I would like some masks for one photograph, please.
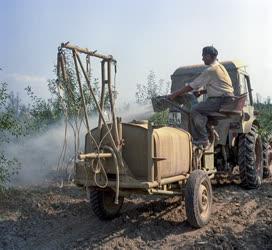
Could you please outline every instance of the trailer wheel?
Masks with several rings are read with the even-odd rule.
[[[261,138],[257,131],[256,127],[252,126],[250,133],[243,134],[239,136],[238,158],[238,162],[240,173],[241,185],[248,189],[253,189],[257,188],[261,185],[263,177],[263,147]]]
[[[186,213],[188,221],[193,227],[200,228],[204,226],[209,223],[211,213],[212,201],[212,189],[210,180],[207,174],[202,170],[194,170],[190,175],[187,181],[185,191],[185,203]]]
[[[123,204],[124,198],[125,197],[119,197],[119,203],[117,204],[114,203],[115,196],[115,192],[111,189],[106,189],[104,190],[91,190],[90,193],[90,201],[91,207],[93,211],[98,218],[102,220],[110,220],[116,218],[119,214]]]

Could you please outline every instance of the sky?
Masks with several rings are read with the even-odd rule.
[[[219,52],[219,60],[240,59],[247,65],[254,91],[263,97],[272,96],[272,5],[272,0],[208,0],[202,1],[190,0],[87,0],[45,0],[0,0],[0,21],[1,25],[0,42],[0,80],[8,83],[10,89],[24,98],[24,88],[30,85],[38,96],[48,97],[47,80],[54,78],[53,68],[56,63],[57,48],[61,43],[66,41],[105,54],[111,54],[118,60],[117,87],[119,94],[119,101],[128,102],[135,100],[136,84],[144,84],[150,69],[155,72],[157,79],[168,81],[177,67],[201,63],[201,48],[209,44],[215,46]]]

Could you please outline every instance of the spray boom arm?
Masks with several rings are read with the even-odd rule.
[[[62,43],[58,50],[57,70],[58,78],[59,80],[63,80],[63,84],[68,93],[73,95],[69,81],[69,73],[68,75],[65,54],[65,50],[69,50],[72,51],[74,66],[76,74],[76,78],[79,89],[82,107],[84,114],[87,133],[97,147],[96,153],[84,154],[80,154],[79,158],[83,159],[90,158],[94,158],[98,159],[111,156],[115,159],[116,171],[117,178],[116,185],[116,203],[118,203],[119,183],[119,167],[123,168],[125,167],[121,153],[121,145],[122,138],[120,138],[117,119],[115,113],[114,100],[112,88],[112,65],[115,65],[115,74],[116,72],[116,60],[110,55],[103,55],[94,51],[76,46],[66,42],[67,43]],[[83,90],[83,85],[81,79],[82,74],[87,85],[87,88],[99,114],[98,126],[100,133],[100,137],[99,142],[95,141],[94,137],[91,135],[85,97]],[[101,93],[100,100],[98,100],[93,90],[89,72],[90,72],[90,57],[101,59]],[[105,90],[107,84],[108,94],[111,112],[111,127],[110,129],[104,116]],[[107,146],[106,150],[111,152],[107,153],[103,152],[102,145],[103,137],[101,140],[102,128],[103,124],[110,141],[110,146]],[[86,54],[86,69],[85,69],[79,54]],[[107,176],[105,176],[106,180]]]

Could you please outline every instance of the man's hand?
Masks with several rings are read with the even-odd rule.
[[[207,90],[202,90],[198,91],[194,91],[193,93],[197,98],[201,96],[202,95],[207,93]]]
[[[194,89],[188,85],[186,85],[186,86],[174,92],[169,95],[168,94],[168,99],[172,101],[178,96],[181,96],[191,91],[192,90]]]
[[[175,91],[174,93],[169,94],[167,97],[169,100],[173,101],[176,97]]]
[[[201,91],[194,91],[193,93],[196,98],[197,96],[197,98],[201,96]]]

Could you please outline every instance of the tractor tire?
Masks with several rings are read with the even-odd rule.
[[[195,228],[200,228],[204,226],[209,222],[211,214],[212,202],[212,189],[210,180],[207,174],[202,170],[194,170],[190,175],[187,181],[185,191],[185,206],[187,218],[188,222]]]
[[[268,177],[272,176],[272,167],[271,156],[272,152],[269,143],[267,141],[263,141],[263,178],[270,178]]]
[[[251,131],[248,133],[239,135],[238,158],[238,162],[240,173],[241,185],[248,189],[255,189],[261,186],[263,176],[263,152],[262,141],[260,136],[257,132],[256,126],[252,126]]]
[[[111,189],[107,189],[103,190],[91,190],[90,193],[90,201],[91,207],[95,215],[101,220],[111,220],[115,218],[119,215],[121,209],[124,201],[124,197],[119,197],[119,203],[117,204],[114,203],[115,197],[115,192]]]

